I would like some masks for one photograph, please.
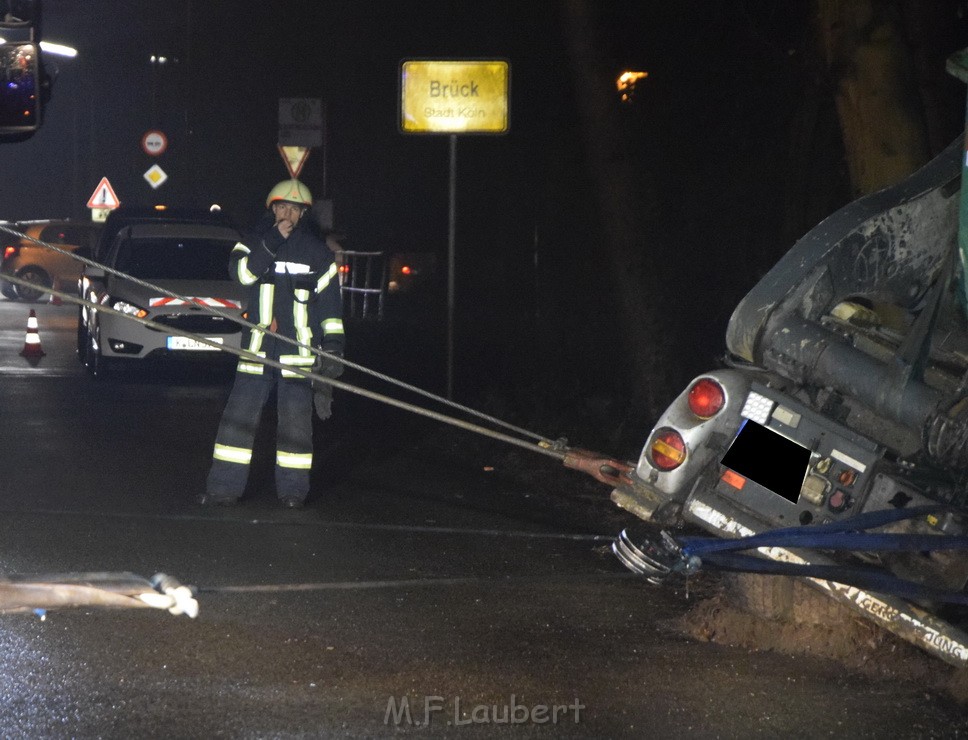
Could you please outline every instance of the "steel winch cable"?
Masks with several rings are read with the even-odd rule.
[[[304,348],[318,356],[325,356],[345,366],[448,407],[536,441],[534,445],[528,444],[526,448],[565,453],[567,441],[561,438],[551,441],[544,436],[445,398],[426,390],[340,357],[332,356],[315,347],[307,345],[206,304],[199,303],[162,287],[129,275],[85,257],[34,238],[0,223],[0,230],[23,239],[92,267],[169,297],[191,303],[206,313],[226,319],[238,325],[261,332],[296,347]],[[16,284],[41,289],[63,300],[121,316],[158,329],[202,341],[203,337],[191,333],[173,330],[170,326],[154,325],[150,321],[119,312],[109,308],[11,275],[3,277]],[[345,390],[356,387],[305,372],[307,377],[327,382]],[[272,365],[275,363],[250,353],[239,356],[251,361]],[[389,397],[384,396],[359,389],[361,395],[385,402]],[[416,412],[417,406],[400,402],[390,403],[406,410]],[[213,342],[205,341],[208,345],[235,354],[233,349]],[[426,415],[439,421],[451,418],[427,410]],[[485,427],[469,424],[464,428],[479,432],[488,431]],[[509,442],[512,438],[502,434],[498,439]],[[292,371],[295,367],[286,365],[285,369]]]
[[[42,241],[0,224],[0,230],[15,235],[92,267],[103,270],[107,273],[127,280],[133,283],[170,297],[192,303],[205,313],[221,317],[241,326],[259,331],[296,347],[306,348],[312,353],[318,356],[325,354],[322,350],[301,343],[295,340],[227,313],[213,306],[198,303],[162,287],[129,275],[85,257],[73,253]],[[542,446],[562,448],[565,444],[564,440],[549,441],[544,436],[516,426],[505,421],[471,408],[462,405],[420,388],[339,357],[327,356],[348,367],[460,411],[522,435],[539,441]],[[44,286],[29,282],[13,281],[50,292],[54,293]],[[197,335],[189,334],[191,338]]]

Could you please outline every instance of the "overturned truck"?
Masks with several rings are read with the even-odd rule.
[[[874,588],[811,576],[807,582],[884,627],[954,665],[968,666],[965,608],[956,604],[968,581],[968,550],[932,546],[933,542],[964,543],[968,516],[968,351],[963,259],[959,259],[959,210],[964,147],[961,139],[900,184],[846,205],[802,237],[737,306],[728,325],[726,367],[696,377],[658,419],[631,474],[613,490],[612,501],[643,519],[662,524],[692,523],[721,539],[736,539],[780,529],[792,538],[749,548],[757,558],[815,567],[814,573],[874,573]],[[627,530],[612,548],[627,566],[656,580],[677,569],[689,569],[680,547],[668,536],[638,538]],[[856,551],[849,546],[857,520],[877,531],[940,537],[903,549],[874,547],[871,537],[857,539]],[[841,548],[803,547],[801,533],[837,531]],[[914,585],[906,591],[877,590],[889,577]],[[939,592],[956,595],[942,603],[931,597]]]

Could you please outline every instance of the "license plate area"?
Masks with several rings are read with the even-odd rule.
[[[806,524],[849,517],[863,510],[870,484],[883,451],[876,443],[841,426],[786,397],[778,398],[761,385],[753,384],[742,413],[742,425],[715,470],[708,471],[718,477],[708,489],[713,496],[724,498],[765,523],[774,526],[788,526],[795,523]]]
[[[747,419],[722,460],[723,465],[793,504],[797,503],[810,462],[811,454],[809,449],[767,427]]]
[[[218,351],[218,348],[209,345],[194,339],[188,337],[178,336],[168,336],[166,344],[168,350],[208,351]],[[224,343],[222,337],[205,337],[209,341],[220,344]]]

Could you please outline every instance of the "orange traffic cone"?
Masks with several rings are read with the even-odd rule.
[[[51,292],[49,299],[49,303],[52,305],[63,305],[63,300],[57,295]],[[54,278],[52,286],[52,290],[63,291],[63,287],[60,280]]]
[[[28,316],[25,343],[20,355],[26,358],[39,358],[46,355],[42,348],[38,330],[38,323],[35,310],[31,309]]]

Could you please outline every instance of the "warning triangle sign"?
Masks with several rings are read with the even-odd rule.
[[[277,145],[280,153],[292,178],[297,178],[309,155],[310,149],[306,147]]]
[[[93,193],[87,203],[87,208],[98,209],[114,209],[119,207],[120,203],[111,185],[106,177],[103,177]]]

